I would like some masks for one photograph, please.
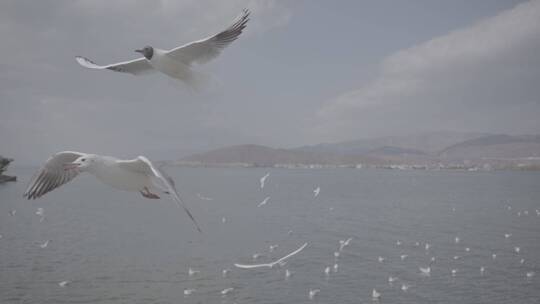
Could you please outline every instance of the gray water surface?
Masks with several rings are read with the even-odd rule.
[[[540,208],[540,174],[533,172],[444,172],[334,169],[316,170],[193,168],[168,168],[204,232],[199,234],[185,215],[168,199],[148,200],[136,193],[117,191],[101,184],[92,177],[82,175],[72,182],[35,201],[24,201],[22,194],[34,169],[14,169],[10,172],[19,176],[19,182],[0,185],[0,303],[372,303],[371,294],[373,288],[382,293],[379,303],[540,303],[540,218],[534,210]],[[310,244],[283,267],[246,270],[235,268],[234,263],[256,263],[272,261],[299,247],[306,241]],[[323,269],[334,264],[334,255],[340,239],[354,238],[338,257],[339,271],[326,277]],[[432,256],[436,257],[430,278],[420,275],[419,267],[426,267]],[[264,189],[260,189],[258,179],[267,172],[271,174]],[[311,302],[307,296],[310,289],[321,289]],[[38,207],[44,208],[45,219],[41,221],[35,213]],[[321,194],[314,199],[312,190],[321,186]],[[225,296],[220,295],[222,290],[231,287],[235,289]],[[184,297],[184,289],[196,289],[192,295]],[[40,248],[39,243],[52,239],[47,248]],[[201,272],[188,277],[188,267]],[[288,269],[294,274],[286,281],[284,269]],[[256,207],[267,196],[271,197],[263,207]],[[387,282],[390,275],[399,279],[391,285]],[[402,283],[411,286],[406,293],[401,290]],[[222,277],[222,269],[231,269],[227,277]],[[279,244],[274,252],[269,252],[269,245]],[[58,283],[66,280],[71,283],[61,288]],[[255,262],[251,257],[254,253],[262,254]],[[424,249],[425,241],[431,243],[430,251]],[[457,276],[451,277],[451,269],[458,269]],[[526,272],[535,272],[533,278],[526,278]],[[453,242],[456,235],[462,240],[458,245]],[[378,255],[386,258],[382,264],[377,261]],[[522,247],[519,254],[514,252],[515,245]],[[485,266],[485,274],[481,277],[480,266]],[[409,255],[403,262],[400,258],[401,254]],[[511,237],[505,240],[504,233],[512,233]]]

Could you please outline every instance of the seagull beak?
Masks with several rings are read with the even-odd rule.
[[[66,171],[79,168],[80,164],[74,163],[67,163],[63,165],[65,171]]]
[[[142,54],[143,52],[143,50],[141,49],[137,49],[134,51]]]

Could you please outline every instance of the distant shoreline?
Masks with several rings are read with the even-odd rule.
[[[240,163],[207,163],[180,161],[170,162],[172,166],[200,168],[268,168],[291,169],[375,169],[392,170],[409,171],[413,170],[420,171],[449,171],[472,172],[508,171],[540,171],[540,166],[536,165],[521,166],[517,165],[507,165],[499,167],[484,166],[478,165],[467,165],[457,164],[445,165],[439,164],[435,165],[407,164],[393,164],[383,165],[361,164],[343,164],[339,165],[329,164],[270,164]]]

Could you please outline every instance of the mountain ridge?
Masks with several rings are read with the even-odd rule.
[[[524,160],[526,164],[532,162],[536,165],[536,158],[540,159],[540,135],[517,135],[474,133],[463,133],[435,132],[418,136],[390,137],[327,144],[323,144],[286,149],[251,144],[228,146],[182,158],[177,162],[181,164],[213,166],[229,165],[254,166],[285,166],[289,167],[317,165],[322,166],[355,166],[364,164],[370,166],[387,166],[398,165],[421,166],[461,166],[461,164],[502,167],[503,166],[517,166],[516,161]],[[449,144],[441,148],[435,149],[445,143]],[[437,138],[441,136],[448,136],[443,139]],[[427,147],[431,147],[427,151],[422,149]]]

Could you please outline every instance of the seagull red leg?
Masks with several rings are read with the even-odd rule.
[[[140,192],[143,196],[144,197],[150,199],[160,199],[160,198],[157,194],[150,192],[148,188],[146,187],[144,187],[143,191],[140,191]]]

